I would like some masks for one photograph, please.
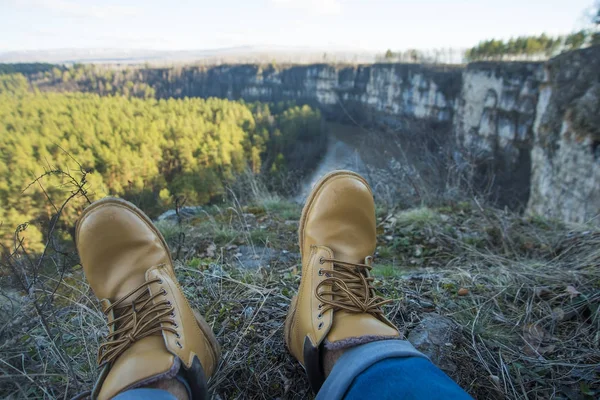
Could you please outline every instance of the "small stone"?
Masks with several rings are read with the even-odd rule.
[[[450,373],[456,371],[457,367],[452,360],[452,352],[457,342],[457,327],[453,321],[448,318],[435,313],[425,313],[420,323],[409,333],[407,338],[416,348],[427,356],[437,365],[443,370]]]
[[[248,319],[253,315],[254,311],[254,307],[253,307],[250,306],[245,309],[244,309],[243,313],[245,318]]]
[[[490,378],[493,383],[498,387],[500,387],[500,378],[498,376],[494,375],[490,375]]]
[[[466,288],[460,288],[458,291],[458,295],[461,296],[466,296],[469,292],[470,291]]]
[[[423,254],[423,246],[421,245],[417,245],[416,244],[414,253],[415,257],[421,257]]]
[[[419,305],[423,308],[430,309],[435,309],[435,305],[434,303],[427,300],[421,299],[418,300]]]

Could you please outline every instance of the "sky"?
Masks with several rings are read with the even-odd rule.
[[[329,0],[46,0],[0,0],[0,51],[31,50],[48,50],[60,48],[96,48],[178,50],[207,49],[243,46],[277,46],[322,49],[382,51],[407,49],[458,48],[470,47],[485,39],[534,34],[564,34],[583,27],[585,11],[591,9],[594,0]]]

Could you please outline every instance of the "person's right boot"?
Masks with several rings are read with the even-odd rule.
[[[100,346],[97,358],[102,372],[90,396],[94,399],[109,399],[125,391],[175,379],[185,385],[190,399],[207,399],[207,381],[216,370],[220,352],[219,346],[210,327],[199,314],[190,307],[180,287],[175,275],[169,249],[163,237],[144,213],[128,202],[119,199],[105,198],[89,206],[80,218],[76,228],[76,243],[85,275],[94,293],[100,300],[108,321],[109,333],[105,343]]]
[[[357,174],[347,171],[337,171],[327,175],[315,185],[304,206],[299,229],[299,238],[302,261],[302,277],[298,295],[294,297],[285,324],[285,340],[289,350],[305,368],[313,390],[317,393],[326,378],[323,363],[323,353],[341,351],[358,345],[380,340],[401,338],[398,330],[383,314],[382,305],[390,301],[377,296],[372,286],[373,279],[370,275],[371,260],[376,244],[375,206],[371,189],[365,180]]]

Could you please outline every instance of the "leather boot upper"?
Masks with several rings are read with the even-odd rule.
[[[313,388],[317,389],[323,377],[321,372],[314,370],[320,368],[319,348],[324,341],[331,345],[355,338],[371,337],[375,339],[400,337],[398,330],[383,314],[381,306],[387,302],[375,294],[371,284],[370,269],[371,258],[376,246],[376,230],[375,207],[372,192],[366,181],[357,174],[346,171],[336,171],[323,178],[313,189],[307,200],[300,222],[299,237],[302,260],[302,277],[298,295],[293,301],[286,323],[286,342],[291,352],[305,367]]]
[[[147,217],[136,207],[122,200],[107,198],[94,203],[85,210],[78,223],[76,231],[76,243],[86,277],[94,293],[100,300],[108,320],[109,334],[105,343],[100,346],[98,357],[103,373],[92,395],[100,399],[109,399],[124,390],[163,378],[173,378],[180,368],[189,369],[199,362],[206,378],[212,376],[218,361],[219,349],[214,337],[199,315],[195,315],[181,291],[175,275],[169,249],[162,236]]]

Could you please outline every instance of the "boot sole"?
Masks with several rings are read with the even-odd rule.
[[[291,328],[293,320],[295,316],[297,300],[297,296],[293,296],[288,314],[287,314],[284,326],[284,336],[287,349],[291,353],[290,343],[291,341]]]
[[[146,223],[149,227],[159,238],[164,248],[166,249],[174,277],[174,270],[170,247],[168,245],[162,234],[156,227],[149,217],[140,209],[134,204],[122,199],[113,197],[106,197],[95,202],[84,210],[77,222],[75,238],[78,238],[79,221],[83,219],[85,215],[99,207],[108,204],[123,206],[133,212]],[[192,309],[198,325],[210,344],[210,348],[213,354],[213,360],[215,360],[213,367],[213,372],[217,369],[221,352],[220,346],[210,326],[198,311],[194,309]]]
[[[315,185],[308,196],[302,211],[300,221],[299,223],[298,236],[300,251],[302,254],[304,241],[303,237],[304,230],[308,214],[317,196],[326,183],[330,180],[341,175],[351,176],[361,181],[369,190],[372,194],[372,189],[366,180],[358,174],[354,172],[346,170],[336,170],[324,175]],[[284,333],[287,349],[291,352],[289,344],[291,340],[291,328],[293,320],[295,316],[297,305],[297,296],[294,296],[291,302],[290,309],[287,315],[284,329]]]

